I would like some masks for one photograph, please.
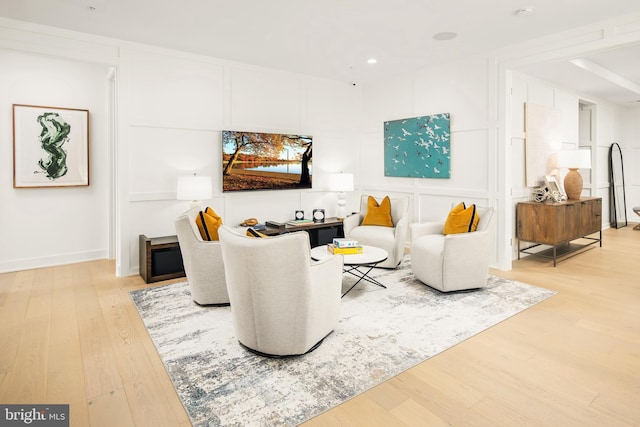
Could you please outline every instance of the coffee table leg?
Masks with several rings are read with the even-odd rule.
[[[368,276],[368,275],[378,263],[370,265],[361,265],[349,267],[344,269],[344,272],[352,275],[359,278],[358,279],[355,284],[352,285],[347,291],[343,293],[342,298],[348,293],[359,283],[363,280],[367,281],[371,283],[386,289],[386,286],[381,283],[375,279]],[[359,271],[359,267],[364,267],[369,269],[365,272]],[[354,273],[354,269],[358,274]]]

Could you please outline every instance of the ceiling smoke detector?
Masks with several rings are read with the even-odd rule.
[[[440,33],[436,33],[433,37],[434,40],[440,41],[444,41],[453,39],[457,37],[457,33],[451,32],[438,32]]]

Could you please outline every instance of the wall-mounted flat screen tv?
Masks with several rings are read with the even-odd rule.
[[[302,135],[263,133],[236,131],[222,131],[223,192],[241,191],[295,189],[307,189],[312,187],[312,136]]]

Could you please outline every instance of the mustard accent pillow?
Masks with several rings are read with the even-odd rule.
[[[250,237],[265,238],[271,237],[269,236],[256,230],[252,228],[248,228],[246,232],[246,236]]]
[[[394,226],[391,215],[391,205],[389,197],[387,195],[379,205],[374,197],[370,196],[369,195],[367,205],[367,212],[363,220],[362,225],[370,225],[392,227]]]
[[[196,223],[201,234],[202,239],[206,241],[215,241],[219,240],[218,231],[219,228],[222,224],[222,218],[215,213],[209,206],[203,211],[199,212],[196,218]]]
[[[443,235],[463,233],[476,231],[480,219],[476,209],[476,205],[473,204],[467,208],[463,201],[450,211],[444,226]]]

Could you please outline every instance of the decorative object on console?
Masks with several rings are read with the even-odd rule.
[[[294,219],[296,220],[300,220],[304,219],[304,211],[302,210],[296,210],[295,212]]]
[[[246,227],[254,226],[258,224],[258,222],[257,218],[246,218],[241,224],[240,222],[240,226],[248,226]]]
[[[265,221],[265,226],[277,229],[285,229],[286,225],[286,223],[276,222],[278,221],[267,220],[269,221]]]
[[[324,222],[325,220],[325,213],[324,209],[313,209],[312,216],[313,214],[313,222]]]
[[[546,199],[549,199],[555,202],[557,202],[567,199],[566,194],[563,193],[560,187],[559,181],[557,175],[546,175],[545,178],[546,189],[547,189]]]
[[[338,192],[338,200],[336,217],[343,220],[346,216],[346,192],[354,191],[354,181],[353,174],[338,173],[329,175],[329,190]]]
[[[89,186],[89,110],[68,108],[13,104],[13,165],[14,169],[13,188],[85,186]]]
[[[536,187],[531,190],[531,200],[541,203],[545,201],[549,198],[549,192],[547,187],[546,185],[544,186]]]
[[[186,200],[190,201],[189,206],[191,208],[198,207],[201,205],[201,201],[211,199],[212,195],[212,181],[210,176],[198,176],[195,174],[188,176],[179,176],[177,186],[177,200]]]
[[[312,136],[302,135],[262,133],[224,130],[222,134],[222,156],[223,160],[222,173],[223,191],[269,190],[292,189],[303,189],[312,187]]]
[[[558,152],[557,167],[565,167],[569,169],[569,171],[566,175],[564,181],[564,186],[568,199],[580,199],[583,187],[583,179],[577,169],[591,169],[591,151],[588,149],[576,149],[574,150],[562,150]]]
[[[311,223],[315,222],[314,221],[313,219],[302,219],[298,220],[291,220],[286,223],[289,225],[293,225],[293,226]]]
[[[440,178],[450,178],[450,113],[443,113],[434,115],[384,122],[384,175],[395,177]]]

